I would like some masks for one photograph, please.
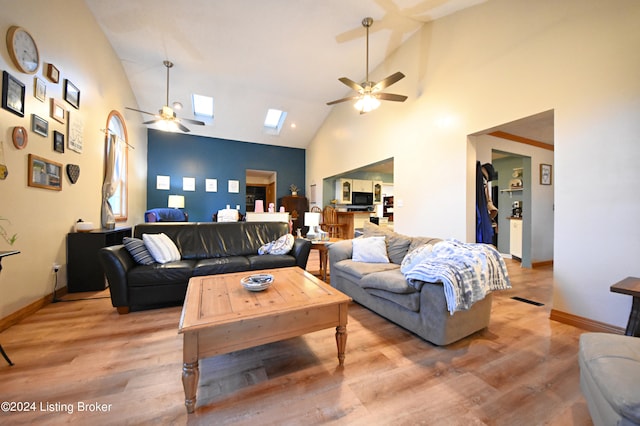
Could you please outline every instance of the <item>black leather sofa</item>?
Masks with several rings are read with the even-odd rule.
[[[182,256],[181,260],[164,264],[140,265],[134,260],[124,245],[116,245],[99,249],[99,258],[109,284],[112,304],[121,315],[133,310],[179,304],[183,303],[189,279],[194,276],[201,276],[225,273],[296,266],[305,269],[311,247],[310,241],[303,239],[295,239],[294,246],[287,255],[258,255],[258,249],[264,244],[275,240],[289,232],[288,223],[272,222],[207,223],[203,222],[169,223],[160,222],[139,224],[134,229],[134,237],[141,238],[143,234],[153,234],[164,233],[174,241]]]

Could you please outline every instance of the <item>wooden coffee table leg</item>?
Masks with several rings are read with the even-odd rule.
[[[338,324],[339,324],[336,328],[336,332],[335,336],[337,345],[339,365],[343,367],[344,363],[346,346],[347,334],[346,327],[348,319],[348,303],[344,303],[339,306],[339,313],[338,311],[339,319]]]
[[[346,326],[341,325],[336,328],[336,334],[335,334],[337,346],[338,354],[339,365],[342,366],[344,365],[345,355],[346,343],[347,337]]]
[[[199,365],[197,351],[197,336],[193,333],[188,333],[184,335],[183,350],[183,364],[182,379],[185,396],[185,404],[188,413],[193,413],[195,409],[197,388],[199,379]]]

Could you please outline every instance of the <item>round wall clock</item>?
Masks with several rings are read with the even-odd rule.
[[[34,74],[38,69],[40,60],[37,46],[33,38],[28,31],[21,27],[17,26],[11,26],[7,32],[6,39],[9,55],[12,60],[18,69],[25,73]]]
[[[23,149],[26,147],[28,140],[28,135],[27,131],[24,127],[18,126],[13,128],[12,138],[14,146],[18,149]]]

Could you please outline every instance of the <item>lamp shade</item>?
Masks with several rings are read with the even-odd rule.
[[[304,226],[313,227],[319,226],[321,214],[316,212],[305,212],[304,217]]]
[[[185,205],[184,200],[184,196],[180,195],[169,195],[168,200],[168,207],[171,208],[184,208]]]

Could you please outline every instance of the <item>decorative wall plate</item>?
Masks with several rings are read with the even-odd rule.
[[[12,133],[12,138],[14,146],[18,149],[23,149],[27,146],[28,140],[28,135],[27,131],[24,127],[20,126],[15,126]]]
[[[74,184],[78,181],[80,172],[80,166],[75,164],[67,164],[66,167],[66,171],[69,179],[72,184]]]

